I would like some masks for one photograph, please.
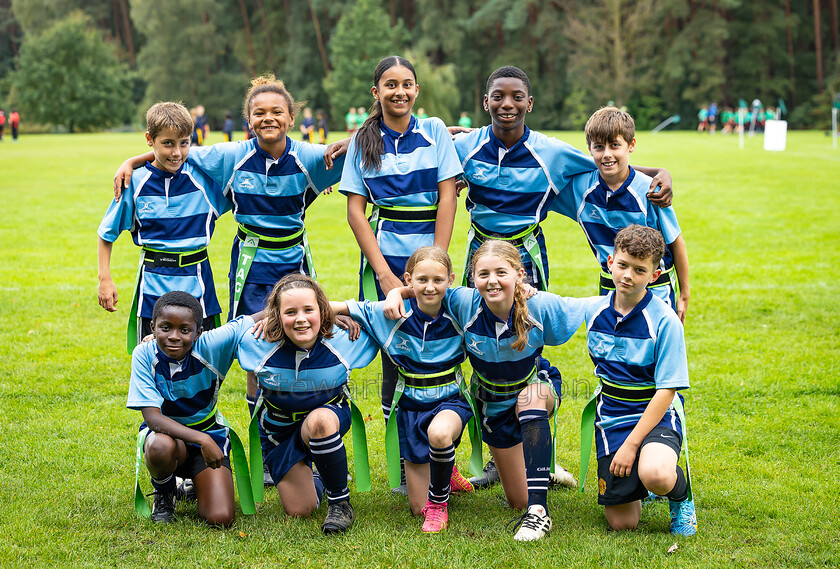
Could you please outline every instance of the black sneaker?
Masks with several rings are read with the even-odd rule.
[[[325,534],[331,534],[344,532],[348,530],[352,524],[355,518],[354,510],[349,501],[344,500],[339,502],[329,505],[326,517],[322,525],[322,529]]]
[[[272,478],[272,476],[268,469],[268,468],[264,461],[263,466],[263,482],[266,487],[272,486],[276,485]]]
[[[176,489],[176,502],[191,502],[197,500],[197,495],[194,484],[192,479],[183,479],[178,485]]]
[[[489,487],[499,482],[500,478],[494,460],[492,459],[487,462],[483,469],[481,477],[471,477],[469,480],[476,489]]]
[[[165,492],[155,491],[154,494],[152,512],[150,518],[153,522],[162,523],[172,523],[175,518],[175,514],[176,492]]]

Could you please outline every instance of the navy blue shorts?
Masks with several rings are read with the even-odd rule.
[[[648,490],[642,483],[638,475],[638,466],[641,449],[647,444],[654,443],[667,444],[679,457],[681,446],[681,435],[676,431],[667,427],[655,426],[645,438],[640,446],[629,476],[619,477],[613,476],[610,472],[610,466],[616,453],[612,453],[598,459],[598,485],[599,489],[598,504],[605,506],[621,505],[639,500],[647,496]]]
[[[251,315],[261,311],[265,307],[267,298],[274,286],[273,284],[258,284],[245,282],[243,288],[236,315],[232,315],[235,281],[231,280],[229,288],[230,290],[230,300],[228,320],[232,320],[238,316],[243,315]]]
[[[312,456],[309,448],[305,445],[300,436],[303,420],[276,431],[266,432],[260,425],[260,439],[265,463],[275,483],[279,482],[295,464],[302,461],[308,466],[312,466]],[[351,427],[351,409],[348,401],[337,405],[333,404],[323,406],[336,414],[340,422],[339,432],[342,437]]]
[[[483,442],[494,448],[510,448],[522,442],[521,430],[519,421],[516,412],[517,395],[505,402],[510,404],[506,406],[494,404],[488,405],[478,400],[477,407],[479,415]],[[544,358],[540,357],[537,381],[551,385],[555,392],[555,396],[559,405],[562,391],[562,379],[559,370]],[[505,408],[499,410],[500,406]]]
[[[465,398],[457,395],[441,402],[435,407],[429,410],[423,411],[410,410],[400,407],[397,413],[397,422],[399,437],[400,454],[403,459],[415,464],[424,464],[429,463],[429,443],[427,431],[430,424],[437,414],[444,410],[449,410],[458,414],[464,427],[474,415]],[[454,442],[455,448],[459,445],[461,438],[460,434]]]

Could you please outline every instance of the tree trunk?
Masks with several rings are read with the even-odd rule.
[[[795,73],[794,58],[793,35],[791,21],[791,13],[790,0],[785,0],[786,33],[788,62],[788,68],[790,84],[789,99],[792,107],[796,105]]]
[[[249,55],[249,70],[252,77],[256,75],[255,66],[255,55],[252,38],[249,16],[244,0],[239,0],[239,4],[243,20],[245,36],[247,46]]]
[[[325,74],[329,74],[330,70],[329,63],[321,31],[319,20],[313,4],[312,0],[308,0],[309,5],[314,28],[317,40],[318,47],[321,57]]]
[[[127,4],[127,0],[119,0],[120,9],[122,17],[123,35],[125,39],[125,44],[128,51],[131,68],[136,70],[136,53],[133,41],[133,32],[130,19],[129,8]]]
[[[821,33],[820,0],[813,0],[814,14],[815,47],[816,65],[816,70],[817,90],[822,92],[823,86],[822,48]]]
[[[831,33],[832,39],[832,48],[835,53],[836,54],[840,48],[838,34],[838,0],[830,0]]]
[[[270,67],[273,68],[275,63],[273,55],[273,49],[270,31],[268,27],[268,22],[263,2],[262,0],[257,0],[257,6],[265,37],[268,62]]]

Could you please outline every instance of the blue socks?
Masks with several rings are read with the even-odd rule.
[[[428,497],[429,502],[437,504],[443,504],[447,503],[450,493],[450,482],[455,461],[455,448],[453,443],[448,446],[443,448],[430,447],[430,483]]]
[[[551,448],[551,434],[547,411],[543,409],[528,409],[517,414],[521,429],[528,490],[528,506],[541,505],[547,510],[547,496],[550,472]]]
[[[340,434],[337,432],[326,437],[320,438],[310,438],[309,445],[313,460],[318,470],[324,486],[329,504],[349,500],[349,490],[347,484],[347,478],[348,470],[346,449]]]

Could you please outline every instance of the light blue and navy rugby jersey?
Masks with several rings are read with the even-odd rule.
[[[515,341],[512,318],[502,320],[492,313],[477,290],[465,286],[448,290],[444,306],[463,329],[467,352],[473,368],[484,378],[498,384],[515,384],[526,378],[537,367],[544,345],[559,345],[567,342],[583,321],[585,307],[592,299],[567,298],[546,292],[539,292],[527,301],[529,312],[529,322],[533,325],[528,335],[528,344],[523,351],[517,351],[511,345]],[[508,401],[500,403],[500,407],[511,407],[516,401],[515,397]]]
[[[214,231],[216,219],[231,208],[231,203],[222,192],[221,187],[199,169],[189,164],[184,164],[175,174],[158,169],[147,162],[145,166],[134,171],[125,198],[111,203],[98,229],[98,235],[105,241],[114,242],[122,231],[130,231],[136,245],[164,252],[188,252],[206,248]],[[184,290],[200,300],[205,317],[221,313],[216,295],[209,259],[200,263],[185,267],[161,267],[147,268],[141,265],[138,312],[141,317],[151,318],[154,303],[163,293],[174,290]]]
[[[133,352],[127,408],[139,410],[146,407],[160,408],[161,414],[184,425],[199,423],[211,416],[216,408],[220,388],[236,354],[236,347],[244,333],[249,335],[253,320],[249,317],[242,317],[221,327],[201,334],[197,339],[190,354],[183,361],[176,361],[162,353],[154,340],[137,345]],[[227,454],[229,450],[227,428],[219,427],[207,431]]]
[[[623,228],[634,223],[661,231],[667,244],[673,243],[680,235],[681,231],[672,207],[661,208],[650,203],[647,197],[651,181],[649,177],[631,167],[627,179],[618,190],[612,192],[597,171],[576,176],[573,180],[570,192],[563,194],[554,201],[553,210],[576,221],[582,228],[603,271],[607,271],[607,257],[613,253],[615,236]],[[673,264],[671,250],[667,249],[659,267],[667,271]]]
[[[483,233],[511,237],[545,220],[556,194],[568,191],[567,187],[574,175],[595,170],[594,160],[567,143],[526,128],[522,138],[509,149],[494,135],[490,125],[455,137],[455,146],[464,171],[464,178],[469,184],[466,206],[472,223]],[[528,274],[536,280],[531,261],[524,248],[519,249]],[[541,233],[538,237],[544,258],[544,272],[548,276],[548,265],[543,237]],[[471,252],[478,248],[478,242],[469,243]]]
[[[406,317],[398,320],[390,320],[385,317],[383,311],[384,302],[357,301],[349,300],[347,304],[352,317],[373,337],[398,367],[411,374],[433,374],[445,372],[460,365],[466,358],[461,328],[445,310],[441,310],[438,316],[433,318],[420,310],[414,298],[405,301]],[[456,383],[438,388],[421,389],[406,387],[402,397],[413,400],[423,406],[452,397],[459,392]]]
[[[462,174],[462,170],[450,136],[440,118],[419,119],[412,117],[405,133],[399,133],[382,124],[381,131],[384,147],[381,170],[361,167],[361,157],[357,155],[356,136],[351,141],[341,179],[340,191],[344,194],[356,194],[364,196],[373,205],[388,207],[430,207],[438,204],[438,183]],[[393,273],[398,276],[403,274],[407,258],[419,247],[432,245],[434,240],[435,222],[401,222],[380,220],[375,231],[380,249]]]
[[[627,316],[623,316],[613,308],[614,293],[601,297],[599,302],[589,305],[586,309],[589,354],[595,366],[595,376],[620,386],[661,389],[672,388],[679,390],[689,388],[686,351],[682,324],[673,310],[648,290],[646,295]],[[596,410],[596,446],[599,458],[616,452],[638,422],[649,401],[633,402],[624,401],[601,395]],[[659,424],[681,432],[681,426],[675,410],[671,406]]]
[[[311,350],[304,350],[287,341],[282,345],[258,339],[249,334],[244,336],[238,350],[238,358],[242,369],[255,373],[264,397],[273,406],[288,412],[309,411],[327,403],[342,393],[350,375],[350,370],[363,368],[370,364],[378,352],[378,345],[364,331],[356,341],[350,341],[347,331],[334,326],[332,339],[321,338]],[[264,429],[271,431],[288,423],[274,423],[264,413],[260,422]]]
[[[250,140],[216,144],[212,146],[192,148],[188,157],[188,162],[198,165],[220,185],[233,202],[233,213],[236,221],[255,233],[269,237],[288,237],[304,229],[305,209],[323,190],[339,181],[341,172],[343,157],[336,160],[332,170],[326,170],[323,157],[327,146],[304,143],[287,138],[285,154],[276,160],[258,146],[256,137]],[[273,284],[288,273],[309,271],[305,261],[305,249],[302,245],[278,250],[258,249],[246,282],[260,284]],[[239,254],[239,240],[235,237],[229,278],[233,279]]]

